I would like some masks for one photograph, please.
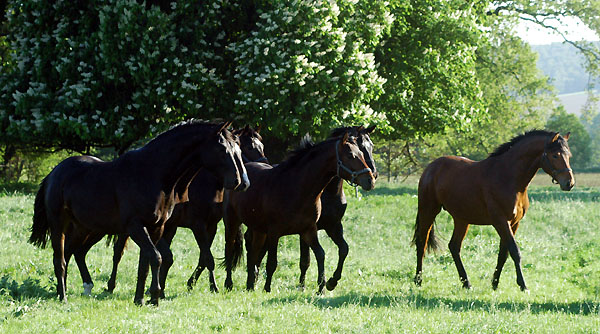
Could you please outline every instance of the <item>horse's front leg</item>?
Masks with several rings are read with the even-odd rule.
[[[309,246],[302,238],[300,235],[300,258],[299,265],[300,271],[299,284],[299,288],[303,290],[305,287],[305,279],[306,273],[310,265],[310,261]]]
[[[517,279],[517,283],[523,292],[527,289],[522,272],[521,263],[521,259],[520,252],[515,239],[513,229],[508,221],[503,221],[494,224],[494,226],[500,236],[501,240],[501,245],[505,244],[508,251],[515,264],[516,273]],[[496,281],[496,286],[499,279],[502,268],[503,263],[506,259],[506,256],[504,256],[504,261],[501,261],[501,254],[499,254],[498,264],[494,276],[493,285]],[[516,231],[517,226],[515,226],[514,231]]]
[[[325,257],[325,253],[323,249],[318,240],[316,225],[308,231],[302,234],[303,239],[310,247],[312,249],[316,259],[318,271],[318,276],[317,280],[318,286],[318,293],[321,294],[325,285],[324,263]]]
[[[500,247],[498,255],[498,260],[496,268],[494,272],[492,283],[492,287],[495,291],[497,289],[502,270],[508,256],[508,245],[501,239],[500,243]],[[511,228],[513,235],[515,234],[519,224],[517,221]]]
[[[343,227],[340,220],[340,222],[334,226],[330,229],[326,229],[326,231],[329,236],[338,247],[338,255],[339,253],[338,263],[337,267],[332,277],[328,280],[326,285],[327,289],[331,291],[337,286],[338,282],[341,278],[344,263],[349,251],[348,245],[344,238],[343,233]]]
[[[132,222],[128,228],[128,233],[131,238],[140,248],[140,252],[136,290],[134,299],[134,303],[139,305],[143,304],[145,282],[148,274],[148,265],[150,265],[152,272],[152,279],[150,289],[151,298],[149,302],[154,305],[158,306],[159,294],[160,294],[159,273],[162,260],[161,256],[151,239],[146,228],[140,222]]]

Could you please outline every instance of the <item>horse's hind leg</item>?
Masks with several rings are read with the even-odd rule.
[[[502,270],[508,256],[508,244],[501,239],[500,243],[500,247],[498,255],[498,260],[496,268],[494,272],[492,283],[492,287],[495,291],[497,289]],[[518,228],[519,223],[518,222],[511,226],[513,236]]]
[[[330,229],[326,229],[326,231],[329,236],[338,247],[339,251],[338,265],[332,277],[327,281],[326,288],[331,291],[337,286],[338,282],[341,278],[341,276],[345,259],[347,257],[349,250],[348,245],[344,238],[343,233],[343,226],[340,222]]]
[[[80,246],[75,248],[73,253],[83,282],[83,294],[89,296],[91,295],[91,291],[94,285],[86,263],[85,258],[91,247],[101,240],[105,236],[102,234],[92,234],[87,237]]]
[[[300,237],[300,260],[299,265],[300,269],[299,286],[303,290],[305,286],[305,279],[306,273],[310,265],[309,245]]]
[[[467,289],[471,288],[471,285],[469,281],[461,259],[460,254],[461,246],[465,236],[468,230],[469,224],[463,221],[457,221],[455,218],[454,223],[454,229],[452,237],[448,245],[451,253],[459,275],[461,282],[463,283],[463,287]]]
[[[116,238],[113,247],[113,265],[110,278],[107,284],[107,290],[109,293],[113,292],[116,286],[116,278],[118,266],[122,257],[125,246],[127,241],[129,237],[127,234],[119,234]]]
[[[437,247],[435,236],[433,233],[433,226],[436,216],[441,210],[441,205],[436,203],[432,204],[427,203],[428,205],[423,204],[424,200],[419,198],[419,207],[416,219],[414,239],[413,240],[416,247],[417,259],[416,273],[414,279],[414,281],[417,286],[421,286],[422,282],[422,267],[425,251],[429,247],[434,249]]]
[[[515,264],[516,273],[517,279],[517,283],[523,291],[527,289],[523,276],[521,266],[521,259],[520,252],[515,240],[514,235],[509,223],[505,221],[505,222],[493,224],[501,238],[501,244],[504,243]],[[497,275],[499,280],[500,273],[498,273]],[[501,260],[500,255],[499,253],[499,260]],[[500,261],[498,264],[498,267],[500,265]],[[496,272],[494,276],[496,278]]]
[[[253,231],[249,229],[247,237],[247,246],[246,244],[247,252],[247,282],[246,284],[247,290],[253,290],[255,285],[257,273],[258,273],[257,266],[260,260],[262,260],[262,256],[264,256],[263,252],[264,246],[269,247],[269,244],[264,242],[267,240],[267,234],[256,231]],[[265,284],[265,290],[268,291],[267,288]],[[269,254],[269,259],[271,256]]]
[[[65,259],[64,245],[65,237],[63,232],[53,231],[55,233],[51,233],[51,241],[53,249],[53,262],[55,275],[57,279],[57,293],[60,300],[66,302],[67,300],[66,294],[65,279],[66,269],[67,267]]]
[[[275,270],[277,266],[277,253],[278,243],[279,237],[269,235],[266,244],[268,252],[267,259],[266,268],[266,272],[267,276],[265,282],[264,289],[267,293],[271,291],[271,287],[272,277]],[[252,247],[255,249],[260,251],[260,248]],[[259,234],[255,232],[254,235]]]

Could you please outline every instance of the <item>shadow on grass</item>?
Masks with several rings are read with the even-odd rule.
[[[393,195],[417,195],[417,188],[415,187],[394,185],[392,186],[385,184],[381,185],[377,185],[373,190],[367,192],[362,190],[361,194],[366,197],[370,196]]]
[[[42,286],[39,280],[29,278],[21,283],[16,281],[7,275],[5,275],[0,278],[0,294],[5,295],[9,295],[12,299],[21,301],[34,298],[50,299],[55,297],[56,295],[53,291],[49,291],[47,287]]]
[[[266,301],[265,304],[275,304],[300,302],[309,303],[320,308],[339,308],[348,305],[353,305],[364,306],[374,308],[382,308],[389,307],[393,305],[408,305],[420,309],[435,310],[441,308],[449,309],[454,312],[460,312],[472,310],[484,311],[488,312],[495,311],[507,311],[515,313],[519,313],[528,310],[534,314],[539,314],[552,312],[559,313],[579,315],[599,314],[600,310],[600,303],[597,301],[586,300],[568,303],[554,302],[534,303],[518,302],[504,302],[496,303],[485,301],[469,299],[451,299],[443,297],[434,297],[424,296],[417,291],[413,291],[406,296],[396,296],[384,294],[362,295],[355,293],[349,293],[344,295],[333,297],[317,297],[313,296],[299,297],[277,298]]]

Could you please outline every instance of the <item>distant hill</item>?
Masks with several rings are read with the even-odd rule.
[[[531,45],[532,50],[536,51],[539,55],[538,66],[542,72],[552,78],[552,82],[557,89],[559,95],[580,92],[584,91],[587,87],[590,78],[583,66],[583,58],[574,47],[568,44],[560,43],[553,43],[546,45]],[[600,80],[596,79],[596,85],[600,85]]]
[[[565,108],[567,112],[575,114],[580,115],[581,110],[587,101],[587,92],[578,92],[576,93],[564,94],[558,95],[558,97]],[[596,106],[596,110],[600,110],[600,102]]]

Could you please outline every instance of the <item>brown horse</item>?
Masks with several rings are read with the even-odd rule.
[[[175,206],[172,216],[166,223],[162,239],[158,242],[164,242],[170,247],[178,227],[191,228],[200,251],[198,264],[187,283],[188,288],[192,289],[204,269],[208,269],[210,289],[214,292],[218,291],[214,276],[214,258],[210,249],[217,230],[217,226],[223,215],[223,182],[211,172],[205,169],[201,169],[192,181],[188,189],[189,201]],[[269,162],[264,154],[264,148],[260,134],[260,127],[255,130],[248,125],[243,128],[232,132],[239,138],[242,159],[246,162]],[[108,284],[108,292],[112,292],[116,285],[116,278],[118,265],[122,257],[128,235],[119,235],[114,245],[113,267]],[[173,262],[172,257],[163,260],[160,272],[160,284],[162,289],[160,295],[163,299],[168,271]],[[92,286],[90,277],[88,282],[84,281],[84,286]]]
[[[128,233],[140,248],[138,277],[134,302],[140,305],[143,301],[144,287],[149,265],[152,269],[151,296],[150,302],[157,305],[160,291],[159,272],[163,256],[170,256],[170,251],[156,244],[162,235],[165,222],[170,216],[176,203],[187,201],[187,188],[197,171],[203,167],[211,170],[222,179],[226,188],[245,190],[249,185],[238,144],[227,128],[230,123],[214,124],[193,121],[181,124],[158,136],[142,148],[128,152],[112,162],[105,162],[90,156],[71,157],[58,164],[44,180],[36,196],[31,238],[29,242],[44,247],[49,235],[54,252],[54,269],[57,280],[57,292],[60,299],[66,301],[66,279],[67,263],[65,259],[65,235],[73,231],[73,237]]]
[[[252,238],[247,247],[248,255],[247,268],[248,272],[247,289],[254,289],[256,269],[261,251],[266,243],[268,254],[266,268],[267,276],[264,289],[269,292],[272,277],[277,265],[277,247],[279,238],[284,235],[299,234],[314,252],[318,265],[318,275],[319,293],[324,288],[324,252],[318,240],[316,223],[321,213],[321,203],[320,198],[326,185],[337,175],[344,179],[354,181],[367,191],[373,189],[375,180],[354,138],[345,133],[342,137],[332,138],[318,144],[306,143],[283,162],[275,167],[261,163],[246,163],[252,185],[243,197],[236,193],[227,191],[225,195],[224,209],[225,236],[226,240],[224,264],[227,270],[226,288],[231,290],[233,283],[230,273],[239,262],[242,252],[242,242],[241,223],[245,223],[252,232]]]
[[[425,169],[419,181],[418,194],[418,210],[413,241],[417,250],[417,263],[415,283],[420,286],[422,282],[422,263],[426,247],[434,250],[437,246],[433,226],[435,218],[443,207],[454,219],[454,232],[448,245],[464,288],[470,288],[470,283],[460,257],[461,245],[470,224],[481,225],[492,225],[501,237],[497,264],[492,283],[493,289],[497,288],[501,272],[509,252],[514,262],[516,269],[517,283],[523,291],[527,289],[522,273],[520,262],[521,256],[514,237],[520,222],[529,207],[527,188],[531,180],[540,168],[552,177],[553,182],[559,183],[562,190],[569,191],[574,185],[574,178],[569,163],[571,154],[567,142],[569,134],[562,137],[558,133],[539,130],[535,130],[516,137],[496,149],[486,160],[474,161],[462,157],[450,156],[438,158]]]

